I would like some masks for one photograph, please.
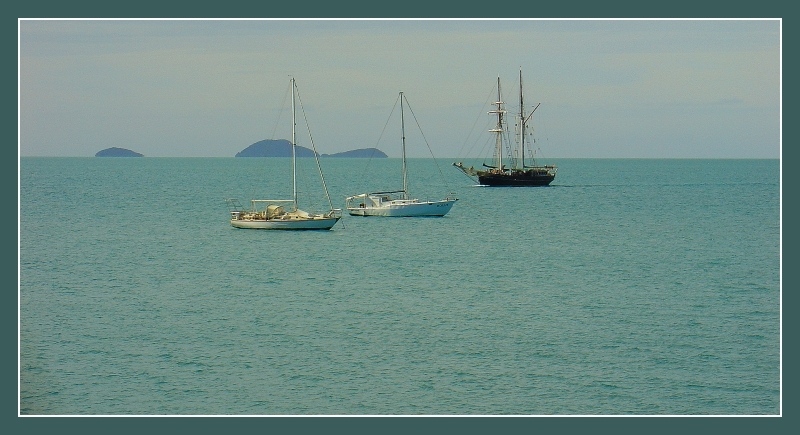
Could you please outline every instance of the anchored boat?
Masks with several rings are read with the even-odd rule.
[[[233,227],[249,229],[284,230],[329,230],[338,222],[342,215],[340,209],[334,209],[327,190],[318,155],[312,141],[311,143],[322,183],[330,208],[326,213],[313,213],[298,209],[296,149],[296,134],[295,130],[296,116],[295,102],[297,91],[295,80],[292,76],[291,80],[292,102],[292,167],[293,195],[291,199],[254,199],[250,201],[251,209],[243,209],[236,199],[227,200],[232,209],[230,222]]]
[[[556,165],[539,165],[531,154],[526,162],[525,150],[528,125],[534,112],[539,107],[538,103],[527,115],[524,109],[522,78],[522,73],[520,69],[519,111],[517,115],[519,132],[518,148],[515,150],[509,143],[507,128],[505,117],[507,112],[504,108],[501,91],[500,78],[497,79],[497,101],[493,104],[497,107],[488,113],[496,116],[496,125],[489,131],[495,135],[495,145],[493,163],[483,165],[484,169],[476,169],[472,167],[465,167],[461,162],[453,163],[454,166],[473,179],[477,178],[478,184],[486,186],[548,186],[555,178],[557,170]],[[506,149],[512,152],[504,158],[504,144]]]
[[[401,122],[402,180],[403,185],[401,190],[366,193],[346,197],[346,207],[350,215],[357,216],[411,217],[420,216],[429,216],[440,217],[446,215],[458,199],[449,195],[438,201],[421,200],[409,197],[406,153],[404,107],[405,98],[402,91],[399,94]]]

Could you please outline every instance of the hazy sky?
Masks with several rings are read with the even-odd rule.
[[[527,105],[541,103],[533,119],[541,157],[568,158],[780,158],[781,33],[779,20],[20,20],[19,25],[20,156],[92,156],[99,150],[113,146],[131,149],[150,157],[231,157],[257,140],[290,138],[275,127],[291,75],[295,76],[316,149],[323,154],[376,146],[394,158],[400,155],[398,127],[385,126],[399,91],[403,91],[436,158],[484,157],[482,148],[472,143],[490,119],[485,104],[500,76],[505,102],[514,103],[521,68]],[[428,147],[408,144],[411,157],[430,157]]]

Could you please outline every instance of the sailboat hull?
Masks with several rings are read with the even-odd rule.
[[[231,225],[236,228],[251,229],[278,230],[330,230],[338,221],[340,217],[334,217],[330,218],[294,219],[275,219],[263,220],[231,219]]]
[[[447,214],[458,199],[446,199],[448,200],[436,201],[400,200],[396,200],[382,203],[378,206],[350,207],[348,209],[349,214],[355,216],[372,216],[395,217],[441,217]]]

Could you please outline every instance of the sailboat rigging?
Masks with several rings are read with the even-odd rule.
[[[520,159],[511,158],[511,164],[508,168],[504,162],[503,155],[504,134],[506,125],[504,120],[506,112],[503,105],[500,83],[500,78],[497,79],[497,100],[494,104],[496,108],[488,112],[497,118],[496,125],[488,131],[495,134],[494,164],[490,165],[484,164],[485,170],[477,170],[473,167],[466,168],[460,161],[452,164],[471,178],[477,177],[479,185],[492,186],[548,186],[554,180],[557,170],[556,165],[538,165],[533,156],[530,157],[531,165],[527,165],[525,161],[525,141],[528,124],[539,105],[538,103],[527,115],[524,110],[522,74],[520,69],[519,84],[519,100],[520,110],[517,116],[519,123],[520,134],[519,141],[519,153]]]
[[[331,209],[324,213],[311,213],[298,208],[297,170],[296,157],[296,113],[295,102],[297,94],[297,86],[293,76],[291,80],[292,99],[291,103],[292,119],[292,139],[291,143],[292,151],[292,199],[251,199],[251,209],[243,210],[236,199],[227,199],[232,208],[230,223],[234,228],[281,230],[329,230],[342,218],[341,209],[333,208],[319,161],[319,157],[312,140],[311,142],[324,191]],[[289,210],[286,210],[285,204],[289,206]]]

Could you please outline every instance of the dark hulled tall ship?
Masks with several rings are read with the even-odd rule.
[[[531,155],[526,163],[525,153],[526,145],[525,141],[528,124],[534,112],[539,107],[538,103],[526,116],[524,111],[522,74],[520,70],[520,83],[519,96],[520,110],[518,116],[519,138],[518,142],[519,160],[512,153],[504,162],[503,153],[503,148],[506,129],[505,115],[508,112],[504,111],[499,76],[497,84],[497,101],[493,104],[497,107],[489,112],[497,117],[496,126],[488,131],[495,133],[496,141],[493,165],[483,164],[484,169],[467,168],[461,162],[452,164],[472,178],[477,177],[479,185],[492,186],[547,186],[554,180],[557,170],[556,165],[539,165]],[[510,163],[507,167],[506,162]]]

